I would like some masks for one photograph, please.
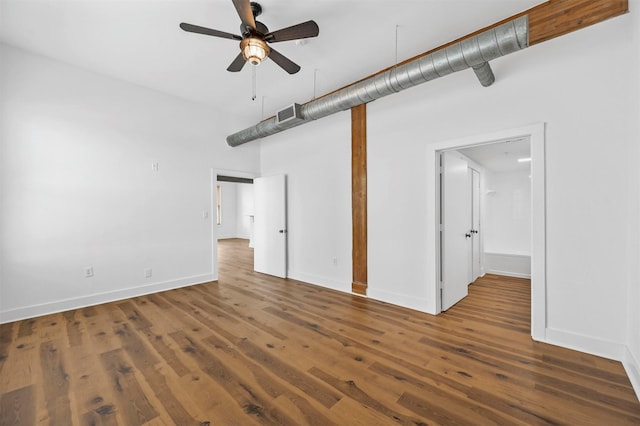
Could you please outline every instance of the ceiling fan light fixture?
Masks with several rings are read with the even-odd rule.
[[[269,54],[269,48],[265,41],[259,38],[255,37],[249,37],[241,41],[240,45],[242,53],[244,59],[250,63],[255,66],[259,65]]]

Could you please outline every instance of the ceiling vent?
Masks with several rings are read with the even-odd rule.
[[[301,110],[301,105],[296,103],[295,103],[277,112],[276,116],[276,120],[277,124],[281,124],[286,123],[298,121],[303,121]]]

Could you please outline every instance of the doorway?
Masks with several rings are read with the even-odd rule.
[[[428,186],[427,199],[434,201],[429,207],[427,219],[434,225],[428,228],[427,241],[428,245],[433,248],[432,256],[427,259],[429,265],[433,265],[434,281],[429,283],[434,299],[434,310],[437,314],[442,311],[443,272],[440,267],[445,248],[440,237],[442,226],[440,219],[440,213],[442,206],[440,199],[441,182],[440,177],[440,156],[442,152],[462,149],[519,139],[526,139],[530,140],[531,160],[531,265],[531,334],[535,340],[544,340],[546,327],[546,260],[545,184],[544,123],[484,135],[480,135],[428,145],[427,152],[428,167],[431,171],[427,170]]]
[[[222,170],[211,170],[211,213],[212,256],[214,276],[217,280],[220,265],[219,258],[223,249],[219,243],[226,241],[237,241],[250,247],[253,237],[253,224],[254,204],[253,183],[254,175],[246,172]]]
[[[442,311],[448,309],[467,295],[467,287],[485,273],[511,277],[530,278],[531,234],[530,142],[528,137],[441,152],[440,193],[441,253]]]

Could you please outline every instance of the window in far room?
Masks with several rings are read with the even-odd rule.
[[[222,220],[221,201],[221,186],[217,184],[216,189],[216,221],[217,225],[221,225]]]

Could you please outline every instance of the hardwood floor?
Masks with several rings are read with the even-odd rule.
[[[436,317],[364,298],[252,272],[251,252],[244,240],[224,240],[220,245],[220,281],[2,325],[0,343],[0,425],[248,425],[253,424],[374,425],[392,424],[499,425],[528,424],[615,425],[640,424],[640,405],[620,363],[532,341],[529,335],[529,281],[488,275],[470,287],[470,296],[445,313]]]

